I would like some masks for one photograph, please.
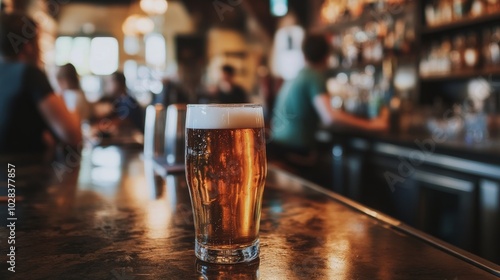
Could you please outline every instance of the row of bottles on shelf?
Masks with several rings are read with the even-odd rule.
[[[455,99],[452,107],[444,106],[442,98],[438,96],[434,96],[434,103],[432,109],[433,113],[428,115],[427,123],[426,124],[429,132],[436,135],[444,133],[449,139],[462,139],[471,144],[484,142],[488,139],[490,132],[495,132],[496,129],[491,117],[497,113],[497,99],[494,94],[494,89],[490,81],[483,78],[476,78],[467,81],[464,88],[465,96]]]
[[[320,16],[322,21],[327,24],[346,22],[357,19],[365,15],[385,14],[383,15],[398,13],[402,11],[407,4],[414,0],[325,0],[322,5],[320,11]]]
[[[427,76],[433,74],[446,74],[468,70],[476,69],[482,66],[486,71],[490,68],[496,68],[500,67],[500,25],[492,28],[484,28],[482,35],[482,40],[480,40],[478,34],[474,32],[470,32],[465,35],[461,34],[457,35],[453,38],[445,37],[440,41],[435,41],[430,44],[430,48],[426,49],[421,57],[420,64],[420,76]]]
[[[489,14],[500,13],[500,0],[434,0],[432,1],[428,1],[425,7],[425,18],[427,25],[431,27],[454,22],[467,18],[475,18]]]
[[[331,67],[342,67],[347,68],[358,65],[363,65],[369,63],[376,63],[381,62],[384,56],[384,50],[406,53],[410,51],[412,45],[415,40],[415,24],[412,16],[403,18],[393,19],[386,18],[385,20],[367,22],[364,26],[356,26],[346,29],[342,32],[338,33],[333,33],[331,37],[331,42],[334,52],[331,63]]]
[[[331,97],[331,102],[333,107],[361,117],[369,118],[373,118],[379,115],[381,107],[385,104],[389,91],[390,85],[388,80],[383,78],[378,78],[374,66],[368,66],[362,71],[354,71],[350,73],[339,73],[335,76],[327,79],[327,89]]]

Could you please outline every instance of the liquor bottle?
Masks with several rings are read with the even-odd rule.
[[[474,68],[478,65],[479,61],[479,54],[477,46],[477,37],[475,33],[472,32],[468,34],[466,44],[466,48],[464,54],[464,59],[466,67],[470,68]]]
[[[495,13],[500,12],[500,0],[487,0],[487,9],[486,7],[487,12],[491,14],[491,13]]]
[[[453,16],[454,20],[459,20],[463,18],[465,13],[464,12],[465,4],[465,0],[453,0]]]
[[[451,41],[449,37],[445,37],[442,41],[441,43],[441,47],[440,51],[441,53],[440,64],[444,73],[447,73],[451,72],[452,68],[451,59],[450,55],[452,47]]]
[[[440,23],[448,23],[452,21],[453,19],[453,5],[452,0],[442,0],[440,3],[439,7],[440,13]]]
[[[450,53],[450,58],[452,69],[455,71],[460,71],[464,66],[464,61],[465,43],[465,39],[463,35],[459,35],[454,38],[453,43],[452,50]]]
[[[495,27],[492,33],[491,38],[489,45],[489,51],[492,65],[498,67],[500,66],[500,26],[496,26],[498,27]]]
[[[491,31],[488,27],[483,30],[483,34],[482,36],[483,40],[482,47],[483,47],[482,52],[482,57],[483,63],[485,67],[490,67],[492,64],[492,58],[490,50],[490,44],[492,40]]]
[[[474,0],[472,3],[470,13],[472,17],[478,17],[484,14],[485,12],[485,2],[484,4],[483,0]]]
[[[437,23],[437,17],[436,6],[433,4],[435,3],[428,3],[425,7],[425,16],[426,22],[428,26],[435,26]]]

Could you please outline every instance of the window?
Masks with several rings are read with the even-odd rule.
[[[119,65],[118,54],[119,49],[118,45],[118,41],[114,38],[110,37],[99,37],[92,40],[90,47],[90,69],[93,74],[102,75],[107,75],[111,74],[117,70]]]
[[[114,72],[118,69],[119,61],[119,52],[118,41],[112,37],[97,37],[93,38],[89,37],[76,37],[62,36],[56,39],[56,65],[63,65],[67,63],[72,63],[75,67],[80,75],[84,76],[89,74],[100,75],[108,75]]]
[[[271,0],[270,2],[271,8],[271,12],[274,16],[278,16],[278,17],[286,15],[288,12],[288,0]]]
[[[164,37],[160,34],[156,33],[152,33],[145,37],[145,55],[146,63],[152,67],[157,69],[161,69],[165,68],[166,62],[166,46]]]

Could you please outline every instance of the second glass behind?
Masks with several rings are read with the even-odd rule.
[[[186,177],[189,187],[193,210],[196,236],[195,254],[201,260],[213,263],[232,263],[247,262],[259,257],[259,232],[262,198],[267,170],[264,129],[263,110],[260,105],[244,104],[211,104],[209,105],[188,105],[186,120]]]

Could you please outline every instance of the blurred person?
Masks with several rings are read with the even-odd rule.
[[[230,65],[226,64],[221,67],[221,77],[215,88],[210,91],[208,95],[208,103],[223,103],[227,104],[234,103],[247,103],[248,101],[247,95],[244,89],[239,85],[235,81],[235,77],[236,71],[234,67]]]
[[[143,114],[142,110],[138,102],[128,94],[125,75],[121,72],[118,71],[106,77],[104,88],[106,96],[100,99],[96,105],[95,116],[99,121],[104,120],[108,121],[109,125],[109,131],[103,131],[103,132],[112,132],[116,130],[120,130],[130,128],[135,128],[143,132],[144,129]],[[103,127],[98,128],[102,129]]]
[[[277,92],[282,83],[282,79],[273,77],[269,68],[267,65],[267,59],[262,57],[260,64],[257,68],[256,74],[257,86],[257,90],[259,98],[261,99],[264,106],[264,115],[267,128],[270,122],[271,114],[273,110]]]
[[[90,115],[90,105],[87,100],[81,88],[78,74],[75,67],[69,63],[58,68],[56,74],[56,79],[60,89],[60,93],[67,107],[71,112],[76,112],[79,116],[81,121],[84,122],[88,120]]]
[[[387,121],[385,116],[370,120],[359,118],[332,107],[326,89],[326,81],[323,73],[327,68],[327,60],[329,53],[329,45],[324,35],[308,34],[304,39],[302,49],[307,64],[294,79],[285,82],[278,94],[272,116],[271,125],[272,140],[269,147],[270,152],[281,158],[287,159],[291,162],[312,166],[316,159],[316,148],[315,133],[320,122],[326,126],[338,125],[365,130],[380,131],[387,129]]]
[[[163,79],[163,89],[161,93],[154,95],[153,104],[162,104],[166,109],[169,105],[176,104],[185,104],[189,103],[189,97],[185,89],[177,82],[173,79]]]
[[[0,13],[0,146],[0,155],[9,154],[32,153],[42,153],[49,150],[51,141],[56,140],[76,147],[81,143],[82,139],[78,115],[69,112],[61,98],[55,94],[46,76],[37,66],[40,60],[38,41],[38,30],[34,21],[26,15],[16,13],[12,14]]]

